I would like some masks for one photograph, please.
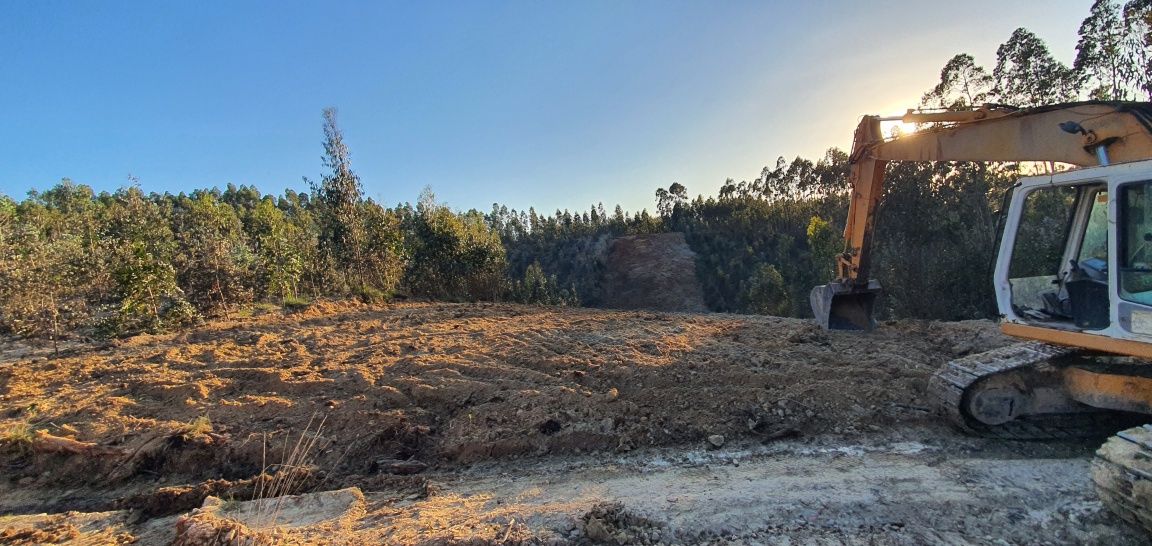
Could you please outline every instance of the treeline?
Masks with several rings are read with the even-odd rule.
[[[115,336],[165,330],[214,316],[227,316],[257,301],[299,307],[320,296],[355,297],[370,303],[408,296],[443,301],[508,301],[562,305],[590,304],[580,293],[595,295],[597,263],[583,239],[630,233],[658,232],[662,224],[646,212],[626,215],[618,206],[611,219],[601,207],[583,215],[558,211],[554,217],[512,212],[498,205],[490,215],[473,210],[459,213],[439,204],[427,188],[416,202],[387,207],[365,197],[332,108],[324,111],[324,164],[328,173],[303,194],[289,189],[281,195],[264,194],[252,186],[233,186],[175,194],[145,194],[136,183],[109,194],[65,179],[46,192],[32,192],[20,203],[0,194],[0,333],[57,338],[75,331],[86,335]],[[553,266],[565,260],[564,283],[545,271],[540,262]]]
[[[490,213],[453,211],[438,203],[429,189],[417,201],[389,207],[365,198],[332,109],[324,111],[324,176],[303,193],[264,194],[249,185],[171,194],[145,194],[137,184],[109,194],[67,181],[19,201],[0,195],[0,333],[57,338],[68,332],[112,336],[167,329],[212,316],[228,316],[257,301],[299,306],[319,296],[352,296],[371,302],[411,296],[448,301],[496,300],[573,305],[606,305],[600,294],[604,251],[613,236],[682,231],[698,256],[697,273],[711,310],[805,316],[809,288],[830,279],[847,207],[848,155],[834,148],[819,160],[781,158],[751,181],[726,181],[714,196],[691,198],[681,183],[657,190],[655,214],[592,206],[586,211],[515,211],[496,203]],[[952,319],[988,316],[994,311],[989,280],[999,198],[1019,174],[1020,166],[971,163],[891,163],[877,228],[874,275],[886,283],[884,315]],[[957,108],[988,102],[1027,106],[1080,99],[1135,100],[1152,98],[1152,0],[1096,1],[1080,28],[1076,59],[1070,66],[1055,59],[1039,36],[1018,28],[999,49],[991,72],[966,54],[958,54],[943,67],[939,84],[924,94],[921,106]]]
[[[297,306],[321,295],[349,295],[372,301],[386,300],[401,290],[415,296],[452,300],[518,297],[550,279],[507,280],[505,276],[505,254],[499,235],[479,212],[456,213],[436,203],[430,191],[414,206],[407,204],[389,208],[364,197],[332,109],[324,112],[325,164],[330,171],[305,194],[288,190],[280,196],[266,195],[251,187],[230,185],[224,190],[199,190],[186,194],[146,194],[136,185],[111,193],[94,194],[91,188],[66,180],[44,193],[33,192],[21,203],[0,195],[0,330],[11,334],[56,336],[75,329],[108,336],[160,330],[211,316],[225,316],[247,304],[263,300]]]

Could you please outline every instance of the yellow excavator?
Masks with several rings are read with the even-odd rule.
[[[1023,342],[949,362],[931,378],[929,389],[951,421],[967,432],[987,436],[1020,439],[1105,436],[1114,433],[1097,452],[1091,471],[1101,501],[1122,517],[1152,532],[1152,425],[1131,426],[1152,421],[1152,102],[1079,102],[1023,109],[991,105],[964,110],[914,111],[893,119],[866,115],[857,127],[850,162],[851,201],[845,229],[845,250],[836,260],[836,280],[814,288],[810,298],[815,318],[828,329],[872,330],[879,282],[869,276],[875,213],[882,198],[885,167],[889,161],[992,161],[1061,163],[1078,168],[1022,178],[1011,189],[995,266],[994,285],[1002,332]],[[882,121],[923,124],[924,129],[886,139],[880,130]]]

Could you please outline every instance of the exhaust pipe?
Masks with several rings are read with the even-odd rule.
[[[810,294],[810,304],[815,317],[822,328],[830,330],[858,330],[869,331],[875,328],[874,306],[881,289],[879,282],[871,279],[865,287],[835,282],[814,287]]]

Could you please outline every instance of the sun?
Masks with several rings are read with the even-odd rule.
[[[897,120],[892,121],[884,121],[881,128],[882,134],[887,138],[891,137],[904,136],[917,132],[917,124],[913,123],[907,123]]]

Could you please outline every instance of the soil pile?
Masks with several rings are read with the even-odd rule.
[[[963,543],[966,536],[1002,537],[1009,542],[1084,542],[1088,536],[1116,544],[1140,543],[1092,494],[1087,469],[1095,443],[1001,443],[958,436],[933,414],[924,390],[930,373],[951,358],[1008,344],[991,322],[890,322],[871,334],[821,331],[812,321],[770,317],[596,310],[497,304],[364,304],[322,302],[295,314],[274,313],[204,325],[178,334],[135,337],[112,346],[70,346],[60,358],[46,358],[46,350],[10,343],[0,349],[0,514],[0,542],[165,543],[234,537],[302,543],[457,544],[740,544],[791,541],[821,543]]]
[[[696,254],[690,249],[682,233],[663,233],[659,234],[620,237],[612,241],[607,253],[603,292],[603,302],[605,306],[619,309],[646,309],[664,311],[707,312],[700,285],[696,276],[695,263]]]
[[[271,464],[288,460],[303,431],[319,432],[308,460],[331,477],[415,474],[428,467],[498,458],[603,450],[627,451],[637,447],[828,432],[868,431],[906,421],[932,420],[923,391],[928,376],[950,357],[1007,343],[990,323],[893,322],[871,335],[823,331],[807,320],[752,316],[671,314],[492,304],[400,304],[383,306],[320,303],[303,312],[220,322],[172,335],[135,337],[112,347],[75,349],[66,357],[49,359],[18,351],[0,364],[0,424],[8,439],[0,453],[11,481],[30,487],[85,481],[107,485],[147,478],[243,480]],[[51,440],[49,450],[27,449]]]

